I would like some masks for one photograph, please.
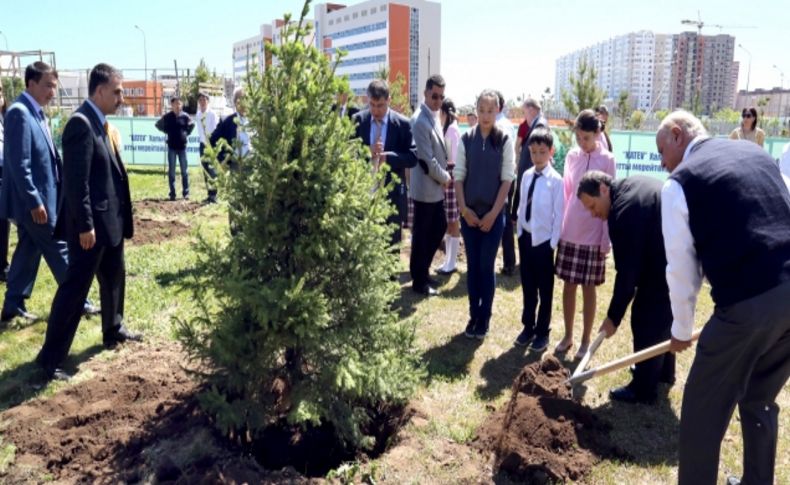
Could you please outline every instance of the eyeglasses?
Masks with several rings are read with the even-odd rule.
[[[750,113],[743,113],[742,116],[742,118],[751,118],[754,116]]]
[[[436,101],[437,100],[442,100],[442,102],[445,98],[446,97],[442,94],[434,93],[431,95],[431,99]]]

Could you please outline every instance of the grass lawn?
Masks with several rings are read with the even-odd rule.
[[[400,303],[401,316],[416,322],[417,342],[429,375],[412,402],[418,413],[402,433],[403,441],[392,450],[362,467],[385,483],[476,483],[492,481],[490,469],[483,458],[467,446],[484,419],[507,399],[512,380],[523,366],[541,357],[511,345],[520,328],[521,294],[517,277],[499,277],[490,334],[483,343],[472,342],[460,335],[468,318],[464,271],[445,280],[441,297],[429,300],[416,297],[405,285]],[[607,391],[628,381],[627,370],[589,380],[584,390],[584,402],[614,426],[612,432],[621,447],[637,458],[633,461],[602,461],[585,483],[672,483],[676,481],[676,449],[679,410],[684,382],[694,351],[688,351],[678,357],[678,382],[656,406],[630,406],[609,402]],[[133,330],[145,332],[148,342],[174,339],[175,318],[189,318],[197,309],[190,295],[179,293],[175,284],[196,258],[191,246],[195,230],[221,236],[227,233],[227,219],[223,203],[183,213],[182,220],[191,226],[192,231],[156,244],[127,246],[127,277],[126,322]],[[72,384],[52,384],[41,390],[27,385],[36,371],[31,362],[41,346],[46,326],[44,321],[26,326],[16,323],[0,329],[0,412],[35,397],[46,397]],[[100,322],[96,317],[82,322],[72,347],[70,360],[73,365],[89,359],[112,359],[117,354],[102,350]],[[161,168],[131,167],[129,171],[134,200],[167,198],[167,183]],[[737,412],[722,445],[721,478],[730,473],[740,474],[742,447]],[[601,346],[592,363],[594,366],[632,352],[628,314],[618,334]],[[777,452],[776,483],[790,483],[790,414],[785,410],[780,416],[780,442]],[[28,309],[46,318],[56,286],[47,266],[43,264]],[[561,285],[556,284],[550,350],[562,336]],[[614,273],[610,263],[606,284],[599,288],[596,328],[603,319],[611,292]],[[14,446],[0,436],[0,473],[14,461]],[[205,199],[205,189],[199,169],[190,170],[194,201]],[[700,298],[697,323],[700,327],[713,308],[706,293]],[[790,392],[785,388],[777,401],[781,408],[790,408]],[[142,216],[154,220],[167,216],[147,208]],[[88,372],[80,372],[75,381],[80,382],[94,377]],[[580,336],[581,314],[577,320],[576,345]],[[97,285],[93,287],[90,297],[98,303]]]

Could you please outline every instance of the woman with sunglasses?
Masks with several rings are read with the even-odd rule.
[[[764,147],[765,133],[762,129],[758,127],[758,117],[757,110],[753,107],[743,108],[741,125],[732,131],[729,138],[735,140],[747,140],[755,143],[762,147]]]

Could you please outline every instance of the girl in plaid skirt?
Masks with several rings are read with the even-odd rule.
[[[605,281],[605,259],[610,247],[607,223],[594,217],[584,207],[576,196],[577,187],[584,173],[590,170],[600,170],[615,178],[615,161],[613,155],[598,142],[602,126],[593,110],[584,110],[578,116],[574,126],[577,146],[566,155],[564,174],[564,189],[565,211],[556,260],[556,274],[564,281],[563,294],[563,310],[565,326],[565,335],[554,350],[559,353],[567,352],[573,345],[573,337],[577,287],[581,284],[583,295],[583,332],[576,358],[580,359],[587,351],[596,310],[596,287]]]
[[[445,260],[443,266],[436,272],[441,275],[448,275],[456,272],[456,263],[461,240],[459,211],[455,192],[454,179],[451,179],[451,183],[445,188],[444,204],[447,222]],[[448,156],[447,170],[451,175],[455,166],[456,153],[461,134],[457,121],[456,108],[452,100],[447,97],[443,102],[440,113]]]

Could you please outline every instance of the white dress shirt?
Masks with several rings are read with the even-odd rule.
[[[668,179],[662,188],[661,201],[662,229],[667,260],[666,276],[669,289],[673,320],[671,331],[673,337],[679,340],[686,341],[690,340],[693,332],[695,311],[698,294],[702,284],[703,274],[700,262],[697,257],[694,241],[689,224],[689,213],[686,198],[681,185],[673,179]],[[686,160],[692,148],[705,137],[696,137],[689,144],[684,153],[682,161]]]
[[[790,177],[790,142],[784,146],[782,156],[780,160],[780,170],[785,176]]]
[[[199,142],[209,146],[209,140],[211,135],[219,123],[216,115],[212,110],[208,109],[204,112],[202,112],[198,109],[195,117],[199,138]]]
[[[523,175],[521,185],[521,196],[517,213],[517,233],[519,238],[525,230],[531,234],[532,246],[537,246],[549,240],[552,249],[556,249],[560,237],[564,206],[564,191],[563,178],[549,163],[540,173],[540,177],[536,180],[532,198],[531,215],[530,220],[526,222],[526,212],[529,188],[535,175],[535,167],[531,167]]]

